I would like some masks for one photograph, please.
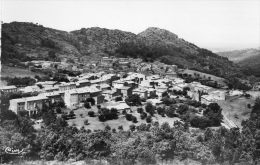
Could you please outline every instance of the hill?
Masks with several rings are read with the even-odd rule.
[[[58,60],[66,58],[75,60],[76,59],[82,62],[88,62],[101,56],[113,55],[120,56],[140,57],[145,60],[148,61],[158,60],[165,63],[178,65],[180,67],[194,69],[218,76],[223,77],[229,77],[232,75],[241,76],[239,68],[225,57],[218,56],[210,51],[199,47],[180,38],[175,34],[167,30],[157,28],[153,27],[149,28],[137,35],[133,33],[119,30],[112,30],[98,27],[86,28],[69,32],[48,28],[41,25],[31,23],[19,22],[14,22],[10,23],[4,23],[2,27],[2,63],[13,63],[35,59]]]
[[[217,54],[221,56],[226,57],[230,60],[237,63],[251,57],[260,55],[260,49],[254,49],[252,48],[250,49],[237,50],[222,52],[218,52]]]
[[[260,49],[256,49],[250,48],[252,49],[237,50],[225,52],[222,52],[216,53],[222,56],[227,57],[232,61],[233,61],[238,64],[241,68],[242,72],[247,75],[253,75],[257,77],[260,77]]]

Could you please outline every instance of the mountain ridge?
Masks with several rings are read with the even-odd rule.
[[[167,30],[153,27],[148,28],[141,33],[137,34],[116,29],[113,30],[99,27],[85,28],[68,32],[42,26],[37,24],[22,22],[14,22],[10,23],[4,23],[2,27],[2,63],[25,61],[31,59],[49,59],[51,55],[55,54],[56,57],[60,59],[64,58],[77,59],[82,62],[87,62],[92,61],[89,59],[97,59],[101,56],[106,56],[111,55],[120,56],[139,57],[149,61],[159,60],[165,63],[174,64],[181,67],[194,69],[219,76],[226,77],[236,74],[240,74],[239,71],[233,63],[226,58],[218,55],[206,49],[201,48],[185,40],[180,38],[175,34]]]

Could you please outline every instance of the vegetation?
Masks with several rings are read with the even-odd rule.
[[[257,164],[260,160],[260,145],[259,141],[260,133],[260,128],[258,123],[260,122],[259,111],[260,99],[257,99],[252,109],[251,117],[242,123],[243,127],[241,133],[238,128],[233,128],[229,130],[222,127],[216,130],[209,129],[192,131],[182,122],[175,122],[172,126],[167,123],[142,124],[138,126],[130,125],[129,130],[124,131],[122,126],[118,126],[119,132],[106,126],[104,130],[97,130],[93,132],[68,126],[67,122],[53,113],[53,108],[46,106],[43,111],[44,127],[36,133],[29,118],[25,116],[15,115],[13,119],[7,119],[1,120],[0,133],[0,147],[3,148],[6,146],[24,148],[26,152],[23,157],[37,157],[46,160],[56,160],[65,161],[69,159],[81,160],[90,159],[105,159],[112,164],[117,164],[122,161],[124,164],[143,163],[156,164],[156,162],[164,160],[181,159],[183,160],[188,158],[193,159],[205,164],[227,162],[230,164],[250,162]],[[0,150],[0,155],[2,162],[8,162],[14,158]],[[210,105],[207,116],[211,113],[216,113],[220,110],[217,105]],[[152,118],[149,115],[147,119]]]

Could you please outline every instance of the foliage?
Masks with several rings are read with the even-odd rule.
[[[155,111],[155,106],[152,105],[152,103],[148,102],[145,107],[146,112],[150,114],[152,117],[154,115]]]
[[[137,106],[141,105],[141,99],[139,95],[138,94],[134,94],[132,95],[131,95],[127,98],[125,100],[128,105],[133,106]]]
[[[93,111],[89,111],[88,114],[90,117],[95,117],[95,112]]]

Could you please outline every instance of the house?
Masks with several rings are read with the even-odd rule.
[[[63,83],[59,85],[59,90],[62,91],[71,90],[76,88],[76,83],[70,82],[68,83]]]
[[[42,95],[40,95],[36,96],[23,98],[15,99],[10,100],[10,104],[9,109],[10,110],[17,114],[18,112],[23,111],[27,111],[29,115],[35,114],[40,110],[43,108],[43,104],[48,104],[48,99],[47,97]]]
[[[89,80],[85,79],[81,80],[80,79],[77,83],[76,81],[76,86],[79,88],[85,87],[86,86],[90,86],[91,84]]]
[[[117,90],[117,92],[121,94],[123,98],[125,98],[131,95],[132,95],[132,88],[130,87],[124,86],[123,86],[116,88]]]
[[[42,89],[38,86],[36,85],[32,85],[34,86],[27,86],[23,88],[18,89],[23,93],[28,93],[41,92],[44,90]]]
[[[101,95],[101,90],[98,89],[94,86],[89,86],[91,87],[86,87],[74,89],[69,90],[65,91],[64,96],[64,102],[67,107],[73,109],[78,107],[80,103],[85,101],[88,98],[92,98],[94,99],[96,104],[99,104],[103,102],[104,100],[104,96]]]
[[[114,101],[110,102],[109,102],[104,105],[104,107],[108,109],[112,109],[112,108],[116,109],[121,112],[124,110],[130,110],[130,108],[124,101],[116,102],[112,102]]]
[[[113,100],[118,96],[120,96],[120,95],[117,91],[116,89],[111,89],[113,90],[106,90],[102,92],[102,95],[106,98],[104,99],[110,101]]]
[[[11,86],[6,86],[0,87],[0,91],[6,93],[13,93],[17,92],[17,87],[13,85]]]
[[[147,99],[148,95],[148,90],[147,90],[143,88],[137,88],[133,90],[132,93],[133,94],[137,94],[142,98]]]

